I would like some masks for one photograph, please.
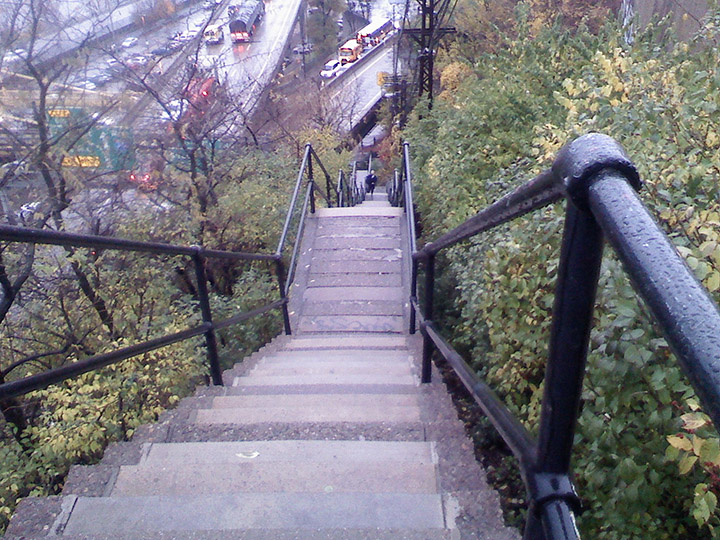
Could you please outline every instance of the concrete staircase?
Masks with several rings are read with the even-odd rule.
[[[220,540],[419,539],[483,538],[497,540],[520,538],[518,533],[503,526],[497,499],[489,487],[437,372],[433,384],[419,385],[419,337],[407,335],[407,288],[400,211],[389,206],[385,197],[376,192],[374,199],[352,209],[320,209],[308,227],[291,304],[295,335],[280,337],[223,375],[227,386],[205,388],[162,417],[159,423],[139,429],[132,441],[112,445],[99,465],[73,467],[61,496],[22,501],[5,538],[136,539]]]

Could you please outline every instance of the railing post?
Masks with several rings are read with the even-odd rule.
[[[341,168],[338,175],[337,196],[337,201],[338,207],[345,207],[345,187],[344,172]]]
[[[411,273],[410,296],[411,301],[410,306],[409,334],[415,334],[417,325],[416,320],[416,310],[415,306],[417,299],[417,285],[418,261],[414,258],[411,259]]]
[[[554,523],[551,539],[580,538],[574,526],[568,529],[568,524],[573,522],[571,509],[579,510],[579,503],[570,480],[570,462],[584,375],[598,279],[602,257],[603,234],[593,216],[588,212],[579,210],[572,202],[568,202],[556,287],[548,361],[546,371],[536,459],[529,477],[532,501],[528,513],[525,540],[533,540],[546,537],[538,535],[541,519],[545,530]]]
[[[332,192],[335,191],[336,197],[336,205],[337,203],[338,195],[337,191],[333,190],[330,177],[326,172],[325,176],[326,184],[326,190],[328,206],[332,206]]]
[[[621,147],[612,139],[603,135],[595,134],[577,139],[562,149],[553,164],[552,173],[565,187],[568,199],[556,288],[551,332],[538,439],[536,460],[528,476],[532,501],[528,516],[525,539],[537,538],[541,519],[547,538],[572,539],[579,538],[571,510],[579,511],[579,500],[570,481],[570,467],[572,448],[580,402],[599,274],[602,260],[603,232],[587,204],[588,189],[604,170],[611,168],[625,171],[637,181],[637,173]]]
[[[310,187],[310,211],[313,215],[316,211],[315,196],[315,187],[312,160],[312,153],[310,153],[308,157],[308,180]]]
[[[291,335],[291,326],[289,317],[287,291],[285,287],[285,270],[281,255],[278,255],[276,261],[276,271],[281,299],[284,301],[282,308],[285,335]]]
[[[195,246],[195,253],[193,256],[198,290],[198,294],[202,317],[204,322],[210,325],[209,329],[205,332],[206,346],[210,368],[211,379],[214,385],[223,386],[222,375],[220,367],[215,333],[212,323],[212,314],[209,299],[205,268],[205,260],[202,254],[203,248],[199,246]]]
[[[425,262],[425,268],[426,272],[425,281],[425,300],[424,313],[425,323],[432,322],[434,307],[434,292],[435,270],[435,254],[428,256]],[[427,383],[431,382],[431,359],[433,351],[433,343],[427,333],[423,332],[423,353],[421,383]]]

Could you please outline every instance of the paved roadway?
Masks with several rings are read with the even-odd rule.
[[[393,40],[387,40],[380,50],[372,52],[368,57],[358,60],[358,65],[350,68],[328,86],[327,91],[332,102],[340,104],[346,118],[346,128],[349,132],[382,97],[381,88],[378,84],[377,73],[382,72],[393,73]]]
[[[227,16],[224,12],[217,20],[224,25],[224,42],[217,45],[205,45],[203,53],[216,67],[221,75],[233,89],[243,94],[243,112],[249,114],[254,109],[263,90],[270,82],[282,57],[299,10],[302,0],[267,0],[265,17],[258,27],[252,42],[237,44],[231,42],[227,28]]]

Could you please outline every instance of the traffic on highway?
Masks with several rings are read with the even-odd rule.
[[[230,134],[241,130],[278,72],[293,61],[299,65],[313,50],[312,44],[301,35],[299,46],[294,30],[304,5],[300,0],[204,0],[185,4],[175,12],[146,25],[133,24],[111,34],[85,39],[92,45],[80,49],[75,59],[68,63],[61,88],[64,97],[58,94],[50,111],[53,129],[61,129],[89,107],[102,111],[97,130],[89,132],[98,140],[89,149],[64,160],[66,166],[109,168],[128,167],[130,180],[151,188],[162,173],[162,163],[142,156],[150,146],[165,148],[178,145],[178,140],[194,139],[197,146],[216,136],[205,129]],[[392,52],[389,46],[380,54],[373,54],[395,30],[394,22],[377,10],[378,17],[359,31],[348,34],[354,44],[349,56],[341,43],[335,56],[309,76],[329,83],[324,90],[348,115],[341,122],[349,130],[378,99],[377,72],[392,70]],[[6,87],[25,84],[31,59],[45,61],[49,52],[28,51],[17,41],[12,48],[1,51],[0,74]],[[23,97],[6,109],[6,118],[28,118],[30,111],[23,111]],[[126,166],[115,154],[130,147],[135,149],[134,165]],[[90,18],[75,23],[74,30],[91,24]],[[130,3],[122,6],[124,17],[128,17]],[[180,163],[176,158],[164,156],[166,162]],[[113,154],[112,159],[97,154]]]

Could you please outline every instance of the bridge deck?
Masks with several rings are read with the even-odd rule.
[[[216,540],[225,539],[442,539],[459,538],[516,539],[520,535],[503,526],[496,495],[488,487],[442,382],[419,385],[419,337],[407,335],[406,256],[398,212],[378,193],[375,199],[353,209],[320,210],[310,223],[291,304],[296,335],[280,337],[223,375],[228,386],[202,389],[154,425],[139,429],[132,441],[111,446],[99,465],[73,468],[61,496],[22,502],[5,538],[119,539],[123,538]]]

